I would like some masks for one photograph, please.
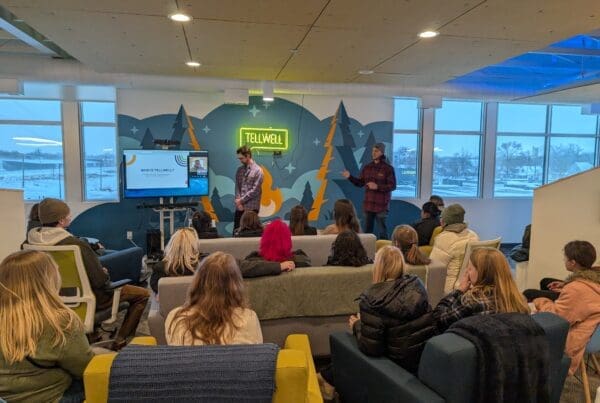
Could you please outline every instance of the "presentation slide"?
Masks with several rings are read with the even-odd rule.
[[[127,189],[166,188],[181,188],[188,187],[187,162],[187,152],[183,153],[176,151],[166,151],[159,154],[150,152],[141,151],[134,154],[129,158],[126,166],[127,184]]]
[[[123,150],[124,168],[124,198],[160,197],[185,196],[202,196],[208,194],[208,151],[169,150]]]

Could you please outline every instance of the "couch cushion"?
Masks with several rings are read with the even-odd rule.
[[[356,313],[358,309],[356,299],[372,283],[372,265],[366,265],[361,267],[347,267],[335,266],[300,268],[288,273],[284,273],[280,275],[248,279],[245,282],[249,295],[251,307],[256,311],[260,320],[310,316],[330,316]]]
[[[251,307],[262,320],[309,316],[330,316],[357,313],[358,307],[355,299],[372,283],[372,265],[366,265],[358,268],[334,266],[299,268],[293,271],[279,275],[245,279]],[[182,277],[166,277],[159,280],[160,313],[165,318],[171,310],[182,305],[185,301],[187,294],[187,289],[192,280],[191,275]]]
[[[220,238],[216,239],[200,240],[200,248],[203,253],[211,253],[217,251],[222,251],[231,254],[238,259],[242,259],[252,252],[258,250],[259,246],[260,238]],[[312,266],[324,266],[330,253],[331,246],[337,235],[316,235],[314,236],[296,236],[292,237],[293,249],[302,249],[311,259]],[[375,246],[376,236],[370,234],[358,234],[369,257],[373,259],[375,252]]]

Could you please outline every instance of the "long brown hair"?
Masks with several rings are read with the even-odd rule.
[[[361,232],[360,225],[355,208],[353,204],[350,200],[346,199],[340,199],[335,202],[334,207],[334,219],[339,233],[347,229],[351,230],[357,233]]]
[[[304,235],[304,230],[308,225],[308,215],[306,209],[301,205],[296,205],[291,209],[290,214],[290,220],[289,227],[291,231],[292,235]]]
[[[394,230],[392,236],[392,244],[401,250],[407,263],[414,265],[426,265],[430,263],[430,259],[422,254],[418,248],[418,235],[415,229],[408,225],[398,225]]]
[[[263,226],[259,219],[258,215],[255,211],[251,210],[246,210],[242,215],[240,219],[240,225],[238,231],[249,230],[254,230],[263,229]]]
[[[248,307],[242,276],[236,261],[232,255],[222,252],[214,252],[204,259],[195,274],[188,290],[188,297],[182,308],[175,316],[168,331],[173,334],[174,326],[183,326],[185,330],[182,335],[182,343],[186,334],[190,334],[193,339],[199,339],[205,344],[222,344],[226,339],[231,337],[239,328],[236,322],[235,309]]]
[[[26,250],[14,253],[6,257],[0,264],[0,328],[2,332],[0,339],[0,351],[8,364],[20,362],[27,357],[36,353],[42,334],[48,331],[51,336],[51,348],[62,347],[67,343],[67,331],[74,329],[84,329],[81,321],[72,310],[65,306],[59,296],[61,280],[57,265],[48,254],[37,251]]]
[[[494,297],[496,309],[498,313],[506,313],[510,312],[529,313],[529,308],[523,295],[519,292],[510,272],[510,268],[506,257],[498,250],[494,248],[483,247],[473,250],[470,256],[470,262],[475,268],[478,274],[477,281],[468,292],[473,295],[491,293]]]

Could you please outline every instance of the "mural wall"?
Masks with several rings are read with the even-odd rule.
[[[278,97],[271,103],[263,102],[261,97],[251,97],[248,105],[219,105],[203,117],[191,116],[184,103],[176,110],[142,118],[118,114],[119,149],[155,149],[154,139],[175,140],[181,142],[175,149],[196,150],[200,149],[209,151],[209,195],[201,198],[177,198],[174,202],[198,202],[198,209],[209,211],[215,219],[219,232],[224,235],[231,234],[234,209],[234,177],[239,164],[235,152],[240,143],[240,127],[288,129],[288,149],[277,155],[270,151],[258,150],[254,152],[254,160],[262,166],[265,175],[261,204],[260,216],[265,221],[278,217],[286,219],[291,207],[301,203],[308,211],[311,225],[322,228],[331,222],[334,202],[340,198],[347,198],[353,201],[362,220],[361,208],[364,190],[355,187],[341,176],[341,171],[347,169],[356,176],[360,168],[371,160],[370,150],[375,142],[384,142],[389,157],[392,150],[392,121],[381,121],[363,124],[352,118],[352,111],[347,111],[342,99],[330,116],[321,120],[301,105]],[[139,208],[142,203],[157,204],[159,199],[121,199],[120,203],[107,203],[92,208],[79,215],[71,226],[71,231],[99,238],[112,248],[121,248],[130,246],[124,235],[128,230],[134,232],[134,241],[141,246],[145,244],[146,229],[159,227],[158,214],[150,209]],[[415,221],[420,211],[412,204],[397,200],[392,202],[388,226]],[[186,212],[177,212],[175,228],[185,225]],[[98,221],[109,224],[99,226]]]

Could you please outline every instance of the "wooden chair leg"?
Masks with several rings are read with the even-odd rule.
[[[580,366],[582,377],[582,381],[584,392],[585,399],[585,403],[592,403],[591,399],[591,395],[590,391],[588,378],[586,368],[585,357],[582,357],[581,363]]]
[[[595,354],[590,354],[591,359],[594,365],[596,373],[599,375],[600,375],[600,365],[597,358],[596,358]]]

